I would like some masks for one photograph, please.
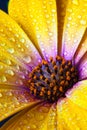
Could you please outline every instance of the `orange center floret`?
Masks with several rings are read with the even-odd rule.
[[[28,80],[29,85],[30,93],[36,97],[41,99],[46,100],[50,102],[54,102],[58,100],[60,97],[64,97],[65,96],[65,92],[70,88],[74,86],[73,85],[78,81],[78,76],[76,68],[73,65],[72,67],[72,63],[71,61],[67,61],[63,58],[59,56],[56,56],[55,61],[51,56],[50,61],[43,60],[42,63],[35,67],[31,73],[30,72],[29,78],[29,82]]]

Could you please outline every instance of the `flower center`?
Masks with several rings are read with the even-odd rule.
[[[59,56],[56,56],[55,61],[51,56],[49,61],[43,60],[42,63],[35,67],[31,73],[29,75],[29,82],[28,80],[29,85],[29,89],[31,94],[40,99],[46,100],[50,102],[54,102],[58,100],[61,97],[65,97],[65,93],[69,88],[73,87],[73,86],[78,80],[78,73],[76,69],[72,64],[72,61],[67,61],[63,58]]]

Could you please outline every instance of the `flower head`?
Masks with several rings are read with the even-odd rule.
[[[62,130],[68,130],[79,129],[86,130],[87,126],[87,89],[87,29],[86,31],[87,23],[87,0],[74,0],[70,1],[70,0],[63,1],[51,0],[10,0],[9,5],[9,16],[2,11],[0,11],[0,120],[2,120],[13,114],[17,113],[13,118],[8,121],[2,128],[2,130],[16,130],[14,129],[21,130],[50,130],[55,130],[53,129]]]

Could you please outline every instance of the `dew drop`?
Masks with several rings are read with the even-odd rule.
[[[6,59],[5,62],[6,64],[11,65],[11,61],[8,59]]]
[[[24,48],[21,48],[21,51],[24,52]]]
[[[50,10],[54,13],[57,11],[54,9]]]
[[[49,15],[48,14],[44,15],[47,17],[45,18],[49,18]]]
[[[30,56],[26,56],[25,58],[24,56],[24,60],[26,63],[30,63],[31,61],[31,57]]]
[[[70,26],[69,22],[66,26],[69,28]]]
[[[51,32],[49,32],[49,36],[52,36],[54,34]]]
[[[5,72],[12,76],[14,75],[14,72],[12,70],[8,70]]]
[[[64,52],[64,56],[68,55],[67,54],[67,52]]]
[[[5,46],[5,45],[4,41],[3,43],[0,43],[0,46]]]
[[[3,69],[3,65],[0,65],[0,70]]]
[[[24,43],[25,41],[24,37],[23,39],[22,37],[20,40],[21,43]]]
[[[22,46],[19,44],[17,44],[18,48],[20,48]]]
[[[37,37],[38,38],[42,37],[38,34]]]
[[[78,3],[79,5],[78,0],[72,0],[72,2],[73,4],[78,5]]]
[[[13,66],[18,70],[20,70],[20,66],[18,65]]]
[[[7,80],[5,76],[4,75],[0,77],[0,82],[6,82]]]
[[[47,24],[50,24],[50,22],[51,21],[47,20]]]
[[[72,20],[72,17],[68,17],[68,20]]]
[[[3,32],[5,30],[1,29],[0,28],[0,32]]]
[[[13,42],[15,42],[15,39],[13,38],[8,39]]]
[[[19,80],[15,82],[17,83],[15,84],[19,85],[23,85],[23,82],[20,80]]]
[[[12,96],[12,92],[8,91],[7,94],[8,96]]]
[[[9,48],[8,51],[9,53],[13,54],[14,52],[14,48]]]
[[[66,10],[70,13],[72,13],[72,9],[68,9]]]
[[[17,34],[14,35],[18,38],[20,36]]]
[[[80,20],[82,16],[80,15],[78,15],[78,17]]]
[[[12,28],[9,28],[9,31],[12,31]]]
[[[79,22],[83,25],[86,25],[86,20],[82,20]]]

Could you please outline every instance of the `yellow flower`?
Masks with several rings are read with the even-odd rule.
[[[87,23],[87,0],[38,0],[10,0],[9,5],[9,15],[4,13],[3,11],[0,11],[0,121],[16,113],[1,129],[4,130],[75,130],[87,130],[87,29],[86,31]],[[68,67],[68,70],[65,69]]]

